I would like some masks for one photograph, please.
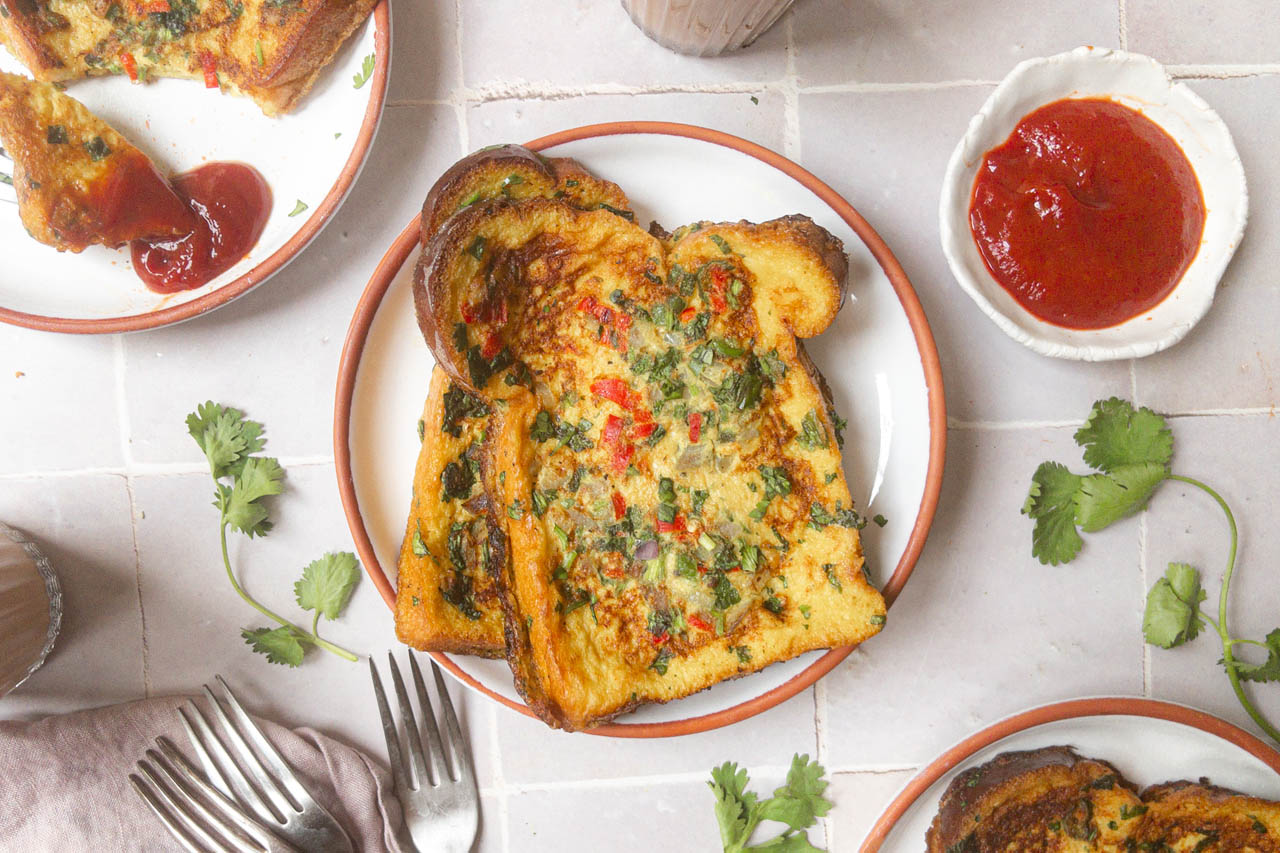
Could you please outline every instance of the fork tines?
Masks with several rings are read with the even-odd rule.
[[[405,730],[407,744],[402,748],[394,719],[391,714],[378,671],[371,657],[369,662],[375,693],[396,785],[410,791],[452,783],[467,782],[474,786],[474,768],[453,706],[438,667],[432,662],[434,679],[442,707],[449,747],[447,759],[433,707],[429,698],[422,673],[415,656],[410,651],[409,661],[417,699],[422,712],[421,726],[427,731],[428,749],[424,750],[417,719],[394,655],[388,653],[391,676]],[[429,751],[430,773],[427,768]]]
[[[165,736],[155,739],[159,750],[149,748],[136,765],[141,775],[130,773],[129,778],[134,788],[169,831],[187,850],[199,853],[210,850],[220,853],[265,853],[294,849],[282,844],[224,795],[211,786]]]
[[[216,722],[211,722],[193,701],[178,708],[183,726],[210,783],[227,798],[234,799],[270,829],[300,848],[309,851],[353,851],[350,840],[335,819],[308,793],[284,759],[246,712],[221,676],[216,676],[224,694],[220,700],[206,684],[204,691]]]

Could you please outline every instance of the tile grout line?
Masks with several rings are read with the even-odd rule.
[[[827,702],[825,680],[820,678],[814,685],[813,692],[814,699],[815,759],[826,769],[827,746],[825,737]],[[834,825],[829,816],[823,816],[821,823],[824,831],[826,849],[835,849],[834,836]]]
[[[463,47],[463,7],[462,0],[455,0],[455,47],[458,64],[458,85],[452,89],[450,96],[458,123],[458,132],[462,155],[470,154],[469,133],[467,123],[467,113],[470,100],[465,77]],[[508,850],[504,825],[504,853]]]
[[[486,793],[497,796],[503,791],[510,793],[546,793],[605,788],[620,789],[692,782],[705,782],[709,776],[706,770],[699,770],[655,775],[581,779],[547,782],[508,783],[503,779],[501,785],[496,784],[482,788]],[[917,762],[860,767],[855,765],[834,768],[825,768],[828,776],[866,774],[885,774],[916,771],[922,766]],[[747,768],[754,776],[785,777],[791,766],[771,765],[753,765]]]
[[[794,162],[799,162],[802,155],[800,131],[798,81],[796,66],[796,47],[794,35],[794,12],[788,12],[784,21],[786,61],[782,86],[784,111],[783,154]]]
[[[1128,45],[1127,0],[1118,0],[1117,12],[1118,18],[1118,41],[1121,50],[1128,51]]]
[[[131,422],[128,414],[126,386],[126,361],[123,334],[116,334],[113,340],[113,354],[117,411],[117,424],[120,436],[123,470],[117,473],[123,476],[128,504],[131,538],[135,568],[135,590],[140,621],[142,678],[145,699],[151,697],[151,691],[146,613],[143,598],[140,551],[138,541],[138,510],[131,470],[133,461],[130,444]]]
[[[208,465],[196,462],[152,463],[131,463],[124,466],[77,469],[38,470],[0,473],[0,481],[45,478],[109,475],[128,477],[197,474],[208,474]],[[280,457],[278,461],[285,468],[302,468],[332,465],[336,462],[332,456],[301,456],[297,457]]]
[[[1139,562],[1139,575],[1141,584],[1140,599],[1145,603],[1145,597],[1148,586],[1148,523],[1149,509],[1143,511],[1139,518],[1138,538]],[[1143,637],[1142,649],[1143,697],[1152,697],[1151,647]]]

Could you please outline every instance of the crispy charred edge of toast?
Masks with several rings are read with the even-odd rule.
[[[1062,767],[1097,772],[1096,779],[1114,775],[1114,784],[1138,797],[1132,785],[1125,780],[1115,768],[1106,763],[1080,756],[1073,748],[1065,746],[1051,746],[1033,750],[1002,753],[984,764],[966,770],[954,778],[942,796],[938,812],[926,834],[926,853],[976,853],[976,849],[964,845],[980,818],[985,819],[983,811],[987,798],[1022,780],[1029,781],[1047,768]]]
[[[0,0],[0,41],[14,54],[17,59],[39,79],[53,79],[48,76],[50,71],[64,67],[64,63],[41,41],[41,36],[54,27],[53,22],[42,15],[36,0]]]
[[[584,209],[607,207],[626,215],[631,213],[629,200],[617,185],[593,176],[574,160],[567,158],[548,158],[520,145],[504,144],[481,149],[459,160],[439,178],[428,193],[422,209],[421,224],[422,243],[425,247],[442,225],[452,216],[478,202],[504,199],[513,201],[537,196],[562,198],[565,202]]]
[[[416,500],[409,514],[409,519],[399,553],[399,578],[396,607],[396,634],[401,641],[421,650],[475,655],[499,659],[506,653],[501,634],[501,598],[486,605],[499,624],[497,635],[489,643],[483,639],[485,619],[469,621],[463,626],[472,630],[457,630],[449,623],[466,619],[451,602],[434,602],[423,611],[415,611],[410,590],[419,581],[431,581],[416,591],[423,594],[443,595],[438,584],[451,574],[427,557],[426,570],[413,563],[412,540],[414,532],[422,533],[417,523],[420,518]],[[415,489],[421,485],[420,479],[437,489],[445,466],[459,457],[443,454],[435,456],[432,442],[440,442],[444,424],[446,395],[452,384],[439,368],[433,371],[430,389],[423,413],[423,441],[415,471]],[[469,514],[483,523],[490,556],[488,577],[497,584],[495,562],[505,560],[506,540],[490,503],[482,475],[478,480],[479,490],[465,504]],[[436,519],[451,525],[457,505],[449,503]],[[467,415],[466,420],[483,420],[485,416]],[[450,614],[447,619],[436,620],[436,613]],[[485,465],[484,447],[482,443],[480,465]],[[427,537],[434,543],[438,538],[433,530]]]
[[[219,70],[226,74],[234,89],[252,98],[268,117],[291,111],[314,85],[315,81],[348,39],[370,14],[379,0],[327,0],[311,11],[300,26],[272,27],[272,36],[283,35],[281,50],[273,52],[270,62],[260,68],[255,58],[224,56]],[[39,80],[65,81],[88,75],[80,68],[72,68],[46,44],[42,36],[62,25],[52,19],[39,0],[0,0],[0,39]],[[197,77],[198,59],[192,58],[185,70],[162,62],[155,69],[158,76]],[[225,53],[231,30],[227,28],[237,24],[234,18],[222,27],[221,47]],[[205,37],[209,30],[187,33],[172,43],[180,45],[183,39]]]
[[[252,72],[236,83],[270,116],[289,112],[310,92],[319,76],[331,62],[347,40],[370,15],[379,0],[328,0],[310,15],[304,26],[288,29],[287,42],[276,65],[263,80]],[[251,62],[247,65],[252,69],[255,65]]]
[[[630,203],[617,185],[595,178],[576,162],[567,158],[547,158],[519,145],[498,145],[479,150],[455,163],[436,181],[425,200],[421,217],[422,242],[426,244],[453,215],[478,203],[505,199],[504,192],[513,187],[515,196],[524,196],[560,194],[567,202],[593,206],[603,204],[628,212]],[[485,514],[490,546],[490,573],[500,585],[507,562],[507,540],[493,509],[490,505]],[[430,642],[429,649],[502,658],[511,639],[491,646],[448,637],[442,632]],[[490,445],[486,439],[482,452],[482,467],[490,464]],[[414,278],[423,275],[423,266],[419,264]],[[454,382],[459,378],[454,371],[446,371]],[[489,502],[489,491],[484,489],[484,500]],[[514,175],[519,177],[518,182],[507,182]],[[434,375],[432,393],[437,393]],[[411,642],[411,638],[401,636],[402,641]]]
[[[1179,841],[1187,835],[1213,838],[1212,850],[1234,850],[1250,848],[1269,851],[1280,850],[1280,803],[1250,796],[1231,789],[1210,784],[1206,778],[1196,782],[1185,780],[1168,782],[1148,787],[1141,796],[1147,810],[1132,836],[1138,843],[1167,843],[1170,830],[1181,833],[1171,841]]]

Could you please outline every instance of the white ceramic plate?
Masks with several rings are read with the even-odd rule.
[[[66,90],[152,157],[164,173],[181,173],[209,161],[243,161],[260,170],[273,193],[273,209],[259,243],[236,265],[201,288],[168,295],[153,293],[134,275],[127,247],[115,250],[94,246],[80,254],[62,253],[28,238],[13,204],[0,203],[0,243],[6,250],[0,272],[0,321],[48,330],[72,332],[114,332],[149,328],[176,322],[218,307],[261,283],[306,246],[338,208],[364,161],[380,116],[388,77],[390,17],[385,1],[343,47],[294,113],[268,119],[249,98],[229,96],[191,80],[163,80],[135,85],[124,77],[97,78],[74,83]],[[358,90],[352,84],[365,56],[377,53],[374,75]],[[13,56],[0,48],[0,70],[30,76]],[[299,200],[309,208],[291,217]]]
[[[654,219],[670,227],[700,219],[761,221],[791,213],[804,213],[842,239],[851,257],[850,298],[831,328],[806,346],[832,386],[838,411],[849,419],[843,459],[855,503],[868,517],[882,513],[889,521],[884,529],[869,524],[863,533],[871,575],[891,599],[901,589],[925,539],[940,485],[945,424],[938,359],[922,312],[900,267],[873,231],[830,189],[780,156],[733,137],[688,126],[633,123],[582,128],[530,144],[551,155],[575,157],[596,175],[618,182],[627,192],[642,224]],[[393,578],[411,492],[411,480],[420,444],[415,430],[434,363],[416,324],[411,297],[412,270],[417,258],[417,224],[412,222],[391,250],[366,291],[348,336],[336,397],[335,444],[340,488],[357,546],[372,578],[391,604]],[[627,724],[605,727],[611,734],[670,734],[722,725],[773,705],[807,685],[849,653],[814,652],[668,705],[645,707],[624,718]],[[522,708],[505,661],[439,656],[454,674],[509,706]],[[829,196],[834,205],[762,155],[793,170]],[[860,237],[836,208],[842,205],[870,237]]]
[[[895,799],[861,847],[861,853],[920,853],[944,791],[958,773],[983,763],[1004,752],[1058,745],[1073,746],[1081,756],[1107,761],[1139,789],[1171,780],[1208,778],[1212,783],[1266,799],[1280,800],[1280,754],[1251,735],[1215,717],[1180,705],[1138,698],[1102,698],[1057,703],[1011,717],[965,740],[930,765]]]
[[[1021,62],[992,93],[954,150],[943,181],[939,212],[943,251],[959,284],[1005,333],[1039,353],[1050,356],[1093,361],[1143,357],[1178,342],[1209,309],[1220,278],[1241,239],[1247,218],[1248,198],[1243,168],[1227,127],[1209,106],[1186,85],[1173,82],[1161,64],[1142,55],[1084,46],[1070,52]],[[1023,117],[1039,107],[1063,98],[1107,97],[1136,110],[1163,128],[1182,148],[1200,181],[1206,212],[1203,236],[1197,255],[1172,293],[1154,308],[1114,327],[1092,330],[1067,329],[1044,321],[1024,309],[989,273],[970,233],[968,211],[974,180],[987,151],[1003,143]]]

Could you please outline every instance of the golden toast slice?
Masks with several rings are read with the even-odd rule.
[[[696,224],[662,240],[604,209],[582,210],[560,199],[476,201],[447,220],[423,251],[414,283],[419,324],[440,365],[491,407],[483,480],[509,541],[500,589],[506,614],[507,657],[528,706],[550,724],[570,730],[591,727],[645,702],[665,702],[813,649],[859,643],[878,632],[886,619],[883,599],[863,576],[858,517],[842,474],[836,422],[820,378],[798,341],[828,327],[842,302],[846,263],[839,241],[801,216],[764,223]]]
[[[135,239],[175,236],[191,232],[193,216],[186,203],[176,195],[148,157],[88,109],[48,83],[0,72],[0,143],[14,161],[13,185],[18,198],[20,219],[33,238],[60,250],[79,252],[94,243],[114,247]]]
[[[422,445],[415,473],[412,505],[399,559],[396,625],[400,641],[423,650],[502,657],[506,648],[501,606],[495,590],[497,567],[505,562],[506,540],[497,523],[479,523],[493,515],[482,487],[464,496],[457,495],[469,472],[477,474],[485,453],[489,408],[451,381],[437,367],[424,410]],[[504,198],[559,197],[590,208],[606,205],[623,215],[629,214],[629,203],[618,186],[590,175],[575,162],[564,158],[547,159],[521,146],[494,146],[470,155],[449,169],[435,184],[424,205],[422,219],[423,238],[433,235],[452,214],[482,199]]]
[[[983,765],[966,770],[954,779],[941,798],[939,811],[926,835],[926,853],[1084,853],[1123,853],[1130,850],[1129,835],[1146,810],[1140,798],[1113,766],[1080,756],[1069,747],[1049,747],[1030,751],[1004,753]]]
[[[941,798],[939,810],[926,836],[927,853],[1139,853],[1280,853],[1280,804],[1239,794],[1207,783],[1175,782],[1150,787],[1139,796],[1111,764],[1082,757],[1069,747],[1057,746],[1028,751],[1005,753],[956,777]]]
[[[376,0],[93,0],[0,0],[0,40],[38,79],[51,82],[122,73],[137,81],[158,77],[194,78],[252,98],[268,116],[289,112],[310,89],[321,71],[376,5]]]
[[[504,656],[503,620],[493,566],[505,561],[505,540],[479,479],[488,409],[483,401],[451,382],[443,370],[435,368],[421,423],[423,443],[415,471],[411,511],[400,555],[396,613],[397,635],[401,641],[420,649],[495,657]]]
[[[1143,793],[1146,812],[1132,833],[1133,850],[1181,853],[1280,853],[1280,804],[1248,796],[1206,784],[1183,781],[1154,786]]]

